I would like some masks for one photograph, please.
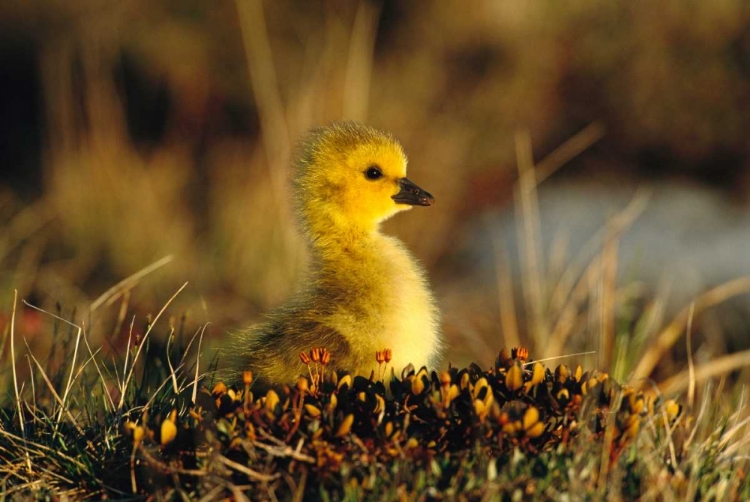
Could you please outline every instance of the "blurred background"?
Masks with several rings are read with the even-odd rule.
[[[305,266],[305,250],[292,218],[287,180],[294,141],[310,127],[342,119],[356,119],[393,132],[410,156],[409,177],[435,195],[438,204],[388,220],[385,231],[401,237],[426,267],[441,303],[451,363],[491,364],[499,348],[523,343],[539,358],[596,350],[582,360],[627,377],[680,369],[685,352],[686,308],[695,300],[692,350],[701,361],[750,347],[750,11],[745,1],[684,2],[570,1],[222,1],[5,0],[0,7],[0,324],[7,335],[14,295],[60,316],[86,322],[92,339],[105,339],[112,349],[125,342],[131,317],[156,313],[186,280],[189,284],[169,307],[168,316],[185,316],[193,328],[210,321],[208,342],[217,345],[227,330],[254,322],[289,295]],[[51,319],[19,303],[16,330],[33,344],[43,344]],[[174,259],[122,289],[112,302],[91,303],[111,287],[166,256]],[[655,361],[642,365],[643,356],[657,340],[668,342]]]

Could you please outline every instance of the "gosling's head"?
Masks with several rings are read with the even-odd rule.
[[[389,134],[358,123],[344,122],[313,130],[300,144],[295,184],[299,213],[309,229],[315,232],[332,225],[338,228],[353,228],[369,231],[375,230],[379,223],[399,212],[410,208],[415,205],[428,206],[434,202],[432,195],[417,186],[406,178],[407,159],[400,144]]]

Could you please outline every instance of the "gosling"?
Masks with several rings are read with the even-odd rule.
[[[328,368],[369,376],[376,367],[375,352],[391,348],[390,367],[399,372],[407,365],[435,367],[443,344],[439,329],[439,312],[421,267],[399,239],[381,234],[380,223],[399,212],[418,206],[431,206],[434,200],[433,196],[406,178],[407,160],[400,144],[389,134],[358,123],[344,122],[313,130],[298,145],[299,157],[295,164],[294,187],[297,217],[308,243],[311,256],[310,269],[301,289],[285,305],[269,315],[267,321],[242,332],[231,334],[224,352],[229,364],[229,380],[236,380],[241,371],[249,369],[266,384],[294,383],[304,369],[298,355],[315,347],[325,347],[332,354]]]

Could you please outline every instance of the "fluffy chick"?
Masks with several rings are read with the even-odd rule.
[[[399,371],[408,364],[431,367],[437,364],[442,345],[439,329],[439,313],[422,269],[400,241],[380,232],[380,223],[397,213],[417,205],[428,206],[435,202],[433,197],[406,178],[407,160],[401,146],[391,135],[357,123],[345,122],[314,130],[300,143],[294,185],[297,216],[308,242],[311,255],[310,269],[301,289],[282,307],[269,315],[267,321],[242,332],[232,334],[224,351],[235,380],[241,370],[252,369],[256,375],[270,383],[293,382],[303,371],[298,354],[318,346],[327,348],[331,354],[330,367],[367,375],[376,367],[374,353],[389,347],[392,351],[391,366]]]

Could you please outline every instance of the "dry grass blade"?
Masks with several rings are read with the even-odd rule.
[[[251,85],[253,90],[263,133],[262,137],[269,163],[271,179],[277,202],[281,200],[285,182],[284,171],[290,148],[290,143],[282,99],[280,94],[269,41],[262,3],[260,0],[237,0],[236,3]]]
[[[167,340],[166,352],[167,362],[172,383],[175,394],[179,394],[179,386],[177,381],[177,377],[175,369],[172,364],[171,359],[170,350],[174,337],[174,327],[172,326],[169,334]]]
[[[115,404],[110,393],[104,376],[95,356],[101,351],[102,347],[100,347],[95,351],[93,351],[86,337],[85,330],[83,338],[88,351],[90,355],[90,361],[93,362],[95,368],[102,384],[102,390],[107,399],[105,402],[105,407],[108,402],[109,411],[114,411],[115,407]],[[76,378],[79,376],[77,374]]]
[[[631,378],[635,381],[641,381],[635,385],[644,386],[643,380],[648,377],[668,350],[672,348],[683,332],[687,324],[688,319],[693,311],[696,315],[709,308],[722,303],[733,297],[750,292],[750,276],[743,276],[715,287],[703,294],[677,314],[670,324],[659,334],[654,342],[649,345],[649,350],[643,356],[637,365]]]
[[[49,378],[39,362],[33,354],[25,339],[24,341],[30,356],[36,365],[40,373],[47,385],[56,402],[61,406],[61,410],[68,418],[70,422],[83,437],[84,432],[70,411],[65,406],[65,404],[62,399],[56,391]],[[93,445],[87,440],[88,445],[93,449]]]
[[[354,22],[349,47],[349,51],[344,82],[343,111],[344,118],[363,122],[367,117],[374,48],[381,4],[367,1],[360,1]]]
[[[537,194],[537,182],[532,150],[531,139],[528,132],[518,132],[515,137],[515,144],[518,170],[519,176],[517,184],[514,188],[514,198],[520,219],[517,223],[519,250],[522,262],[523,278],[522,284],[527,312],[527,322],[531,330],[534,346],[538,349],[544,345],[543,341],[547,332],[543,304],[543,296],[544,286],[543,281],[544,273],[541,268],[540,221]]]
[[[69,374],[68,379],[62,398],[62,403],[63,408],[64,408],[71,388],[73,384],[74,378],[73,378],[80,344],[80,340],[82,335],[82,328],[78,326],[77,332],[75,346]],[[57,420],[60,421],[62,414],[62,408]]]
[[[128,339],[126,345],[125,355],[125,359],[123,365],[123,379],[128,373],[128,364],[131,352],[131,343],[133,336],[133,329],[135,321],[135,316],[132,317],[128,333]],[[120,383],[119,374],[117,381],[121,394],[123,391],[123,385],[124,384]],[[112,365],[116,373],[117,369],[116,365]]]
[[[673,433],[677,424],[670,425],[670,421],[666,409],[662,407],[661,414],[661,422],[664,428],[666,434],[667,440],[667,445],[669,450],[671,465],[678,465],[677,460],[676,450],[673,438]]]
[[[25,442],[26,437],[23,414],[18,386],[18,382],[16,366],[15,348],[14,347],[16,309],[18,293],[15,289],[11,319],[10,338],[10,343],[12,370],[15,396],[20,427]],[[30,459],[27,452],[26,456],[27,466],[30,473],[32,471],[32,467]]]
[[[545,336],[548,332],[548,311],[543,304],[545,286],[540,243],[540,221],[536,187],[559,168],[603,137],[605,130],[601,123],[595,122],[585,128],[542,160],[538,165],[534,165],[530,135],[526,132],[518,132],[515,137],[515,146],[519,178],[514,191],[514,198],[519,219],[517,225],[519,248],[523,269],[523,279],[522,283],[527,315],[527,320],[536,349],[541,350],[545,345]],[[504,321],[510,321],[504,316]],[[556,352],[546,352],[551,355]]]
[[[710,383],[705,386],[704,391],[704,397],[701,404],[701,408],[697,417],[694,422],[695,426],[693,426],[690,434],[685,442],[684,446],[686,450],[690,447],[695,439],[698,432],[699,427],[696,425],[703,423],[703,418],[707,413],[709,409],[711,397],[712,396],[711,389],[712,387]]]
[[[607,240],[603,247],[601,257],[601,270],[599,274],[600,283],[599,290],[599,309],[594,312],[598,315],[599,327],[599,367],[608,369],[612,368],[612,358],[614,353],[615,335],[617,284],[616,284],[618,264],[618,256],[621,231],[611,231],[612,238]]]
[[[611,470],[611,452],[615,441],[616,429],[615,419],[607,422],[604,432],[600,460],[598,490],[602,500],[609,487]],[[622,401],[622,393],[618,391],[613,404],[612,409],[619,409]]]
[[[201,330],[200,334],[197,352],[196,359],[196,366],[194,384],[193,382],[192,400],[191,398],[192,403],[196,403],[197,401],[198,384],[199,378],[199,370],[201,353],[201,349],[203,337],[206,329],[209,323],[205,323]],[[191,342],[192,345],[192,339]]]
[[[25,301],[22,302],[29,307],[64,323],[76,329],[77,333],[76,342],[73,357],[71,364],[71,369],[66,387],[62,399],[64,404],[66,401],[73,383],[78,377],[89,362],[93,361],[99,375],[104,383],[104,378],[98,365],[95,358],[95,354],[101,350],[101,346],[96,352],[93,352],[85,336],[85,332],[83,327],[79,326],[72,322],[57,315],[35,306]],[[80,341],[82,337],[89,353],[90,357],[73,377]],[[113,410],[114,408],[114,403],[104,385],[104,388]],[[59,415],[57,420],[59,421],[62,415]]]
[[[586,351],[584,352],[580,352],[571,354],[567,354],[540,359],[538,359],[524,363],[524,366],[532,365],[538,362],[547,362],[560,359],[574,357],[597,354],[597,351]]]
[[[171,255],[167,255],[121,281],[94,300],[89,308],[90,312],[94,312],[101,306],[106,303],[106,307],[110,305],[124,294],[125,294],[135,286],[139,280],[172,261],[174,257]]]
[[[692,326],[694,315],[694,303],[691,303],[687,324],[686,341],[687,357],[689,381],[688,392],[688,410],[690,413],[694,409],[696,385],[695,374],[695,369],[692,351]]]
[[[275,213],[277,217],[276,223],[282,236],[282,250],[292,262],[292,255],[299,250],[295,245],[296,236],[293,228],[287,224],[288,208],[284,202],[287,178],[287,170],[291,149],[288,124],[285,115],[285,111],[273,62],[273,56],[264,15],[262,0],[236,0],[238,19],[244,47],[250,81],[254,96],[254,102],[257,107],[261,130],[261,135],[267,160]]]
[[[128,387],[131,380],[137,362],[142,349],[146,344],[147,339],[156,323],[167,308],[188,284],[186,281],[171,298],[167,302],[158,313],[150,324],[139,345],[127,375],[123,375],[123,381],[121,387],[122,391],[121,392],[120,401],[118,405],[118,409],[122,408],[124,404]]]
[[[744,368],[750,367],[750,350],[743,351],[723,356],[703,364],[694,369],[694,374],[693,378],[696,383],[712,378],[725,375],[731,372]],[[691,384],[690,370],[689,368],[659,383],[657,387],[664,394],[674,394],[682,392]]]
[[[167,376],[155,390],[151,394],[150,398],[143,407],[144,411],[150,409],[155,400],[159,397],[159,394],[162,390],[171,380],[171,376]],[[179,370],[180,366],[176,369]]]
[[[650,191],[646,189],[639,189],[625,208],[615,215],[602,229],[605,233],[604,238],[599,231],[586,242],[576,258],[560,279],[551,297],[551,305],[558,304],[562,305],[553,329],[545,347],[545,354],[557,354],[561,353],[574,325],[579,307],[590,294],[590,283],[594,281],[602,270],[600,263],[601,258],[588,259],[589,255],[599,246],[607,247],[607,243],[617,240],[622,233],[626,231],[644,211],[650,196]],[[587,259],[589,261],[581,274],[580,270]],[[603,244],[598,243],[603,239]]]
[[[522,346],[520,338],[511,278],[511,274],[509,270],[507,253],[502,248],[502,240],[496,235],[492,240],[495,256],[495,268],[498,293],[500,316],[503,337],[506,345],[512,347]]]
[[[576,286],[576,279],[585,275],[584,268],[591,268],[596,254],[608,241],[615,238],[625,232],[645,210],[651,195],[651,189],[640,188],[634,195],[630,202],[621,211],[617,213],[608,221],[593,235],[587,240],[560,278],[551,296],[550,304],[553,311],[563,311],[572,291]]]
[[[545,180],[561,167],[590,147],[605,136],[606,130],[603,124],[599,122],[593,122],[580,131],[575,135],[536,164],[536,179],[538,184]]]
[[[750,417],[747,417],[739,423],[734,426],[723,434],[719,446],[721,448],[726,447],[731,440],[736,435],[746,426],[750,423]],[[732,449],[739,449],[742,445],[750,440],[746,434],[743,440],[732,445]],[[725,453],[729,453],[727,450]]]
[[[31,409],[37,409],[36,393],[35,380],[33,376],[33,368],[31,364],[31,360],[28,354],[26,354],[26,358],[29,371],[29,379],[31,384],[32,392],[32,402]],[[27,409],[31,407],[26,402]]]
[[[39,202],[29,205],[14,216],[10,224],[6,224],[0,237],[0,260],[3,260],[16,247],[27,241],[35,233],[55,218],[54,212],[48,209],[48,203],[46,199],[41,199]]]

